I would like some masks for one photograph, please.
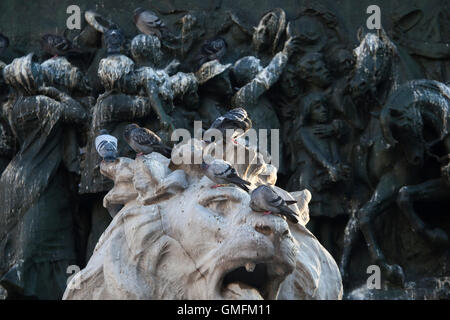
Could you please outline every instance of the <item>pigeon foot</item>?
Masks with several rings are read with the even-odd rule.
[[[217,189],[215,188],[226,186],[223,184],[217,184],[213,186],[212,185],[211,189]]]

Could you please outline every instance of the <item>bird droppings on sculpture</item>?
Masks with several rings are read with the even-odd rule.
[[[0,298],[62,299],[93,299],[109,298],[256,299],[437,299],[450,296],[449,280],[450,217],[448,213],[450,185],[450,53],[449,4],[444,1],[436,11],[437,0],[396,6],[385,0],[379,0],[383,15],[382,28],[369,31],[356,16],[356,6],[338,6],[332,1],[202,1],[198,0],[137,2],[133,7],[118,0],[95,6],[83,0],[80,30],[66,27],[66,9],[36,0],[20,17],[29,24],[18,24],[12,0],[4,0],[0,6],[5,10],[0,23],[0,275]],[[369,270],[379,270],[376,289],[368,288]],[[81,269],[67,287],[72,266]],[[34,25],[35,34],[24,25]]]

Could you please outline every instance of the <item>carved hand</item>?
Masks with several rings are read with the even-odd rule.
[[[314,125],[312,128],[314,134],[319,137],[321,138],[325,138],[330,137],[336,134],[334,126],[333,126],[329,124],[317,124],[319,125]]]
[[[329,176],[332,182],[337,182],[339,178],[339,174],[338,169],[336,166],[331,166],[327,168],[328,170]]]
[[[292,55],[295,51],[299,50],[300,46],[299,39],[296,37],[291,37],[287,39],[284,45],[283,51],[288,57]]]
[[[181,63],[177,59],[173,59],[166,67],[165,70],[166,72],[169,76],[175,74],[177,72],[179,67]]]
[[[347,179],[349,177],[351,168],[349,166],[342,164],[336,164],[338,165],[328,167],[328,171],[329,175],[332,182],[336,182]]]

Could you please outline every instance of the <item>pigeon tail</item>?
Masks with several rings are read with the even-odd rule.
[[[227,177],[226,180],[232,183],[239,185],[251,185],[251,183],[243,179],[236,175],[236,176],[231,177]],[[246,188],[248,189],[247,186]]]
[[[295,223],[295,224],[299,222],[298,217],[298,216],[293,210],[286,206],[280,206],[279,209],[281,210],[281,214],[287,217],[291,222]]]
[[[242,184],[235,184],[238,186],[242,189],[247,192],[249,192],[249,189],[246,185]]]

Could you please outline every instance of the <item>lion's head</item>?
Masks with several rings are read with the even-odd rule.
[[[200,173],[195,166],[177,165],[156,152],[136,159],[120,158],[114,163],[102,163],[101,172],[115,181],[115,187],[105,196],[104,204],[107,209],[119,204],[124,205],[100,239],[87,266],[72,279],[64,295],[64,299],[298,299],[339,299],[343,293],[338,269],[333,259],[304,226],[307,221],[310,192],[304,191],[290,194],[283,190],[277,189],[286,199],[297,199],[299,204],[291,207],[299,212],[302,219],[300,224],[294,225],[279,216],[253,212],[249,207],[250,195],[237,187],[210,188],[214,183]],[[267,165],[241,166],[237,171],[256,185],[262,180],[275,182],[273,175],[277,173]],[[182,146],[171,155],[181,150]]]

